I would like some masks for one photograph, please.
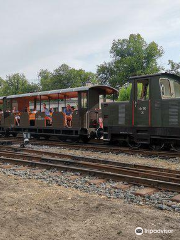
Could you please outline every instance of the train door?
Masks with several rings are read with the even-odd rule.
[[[134,111],[133,120],[133,125],[136,126],[149,126],[150,124],[150,98],[149,92],[150,94],[149,87],[149,79],[145,79],[141,80],[136,80],[134,84],[135,84],[134,89],[134,96],[133,113]]]

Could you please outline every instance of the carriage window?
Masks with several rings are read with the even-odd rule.
[[[138,81],[137,84],[137,100],[148,100],[149,98],[149,82],[148,80],[144,80],[142,81]]]
[[[12,104],[11,100],[7,100],[6,103],[6,111],[9,112],[12,110]]]
[[[173,98],[179,98],[180,96],[180,83],[172,79],[164,78],[160,78],[160,88],[162,99]]]

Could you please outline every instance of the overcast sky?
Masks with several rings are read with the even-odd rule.
[[[37,72],[41,69],[46,69],[52,70],[64,63],[76,68],[82,68],[88,71],[96,71],[97,65],[109,60],[109,52],[113,39],[126,38],[132,33],[140,33],[147,42],[154,41],[164,48],[165,54],[160,63],[166,65],[169,58],[180,63],[180,0],[0,0],[0,76],[4,78],[8,74],[19,72],[25,74],[29,80],[37,79]]]

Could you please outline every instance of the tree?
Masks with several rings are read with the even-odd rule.
[[[130,100],[131,91],[132,87],[132,84],[127,84],[129,85],[123,86],[121,89],[120,87],[118,101],[126,101]]]
[[[63,63],[60,67],[56,68],[53,72],[49,72],[46,68],[46,70],[40,70],[39,74],[38,75],[40,79],[40,83],[42,91],[43,90],[49,90],[58,89],[69,88],[84,86],[89,79],[92,83],[97,83],[97,78],[95,74],[91,72],[86,72],[85,70],[79,69],[78,70],[70,67],[68,65],[64,64]]]
[[[152,74],[160,71],[161,67],[158,65],[157,60],[164,54],[162,47],[160,47],[154,42],[148,43],[142,38],[140,34],[131,34],[128,39],[122,39],[114,40],[110,51],[110,55],[112,59],[110,62],[106,63],[106,62],[98,66],[97,70],[97,74],[99,79],[101,83],[110,85],[114,87],[118,87],[123,85],[128,79],[131,76],[137,75]]]
[[[0,96],[3,96],[3,90],[5,82],[0,76]]]
[[[180,63],[176,63],[172,60],[170,60],[169,59],[168,64],[170,67],[170,69],[166,70],[167,72],[175,74],[179,76],[180,76]]]
[[[9,75],[6,77],[6,81],[3,82],[2,94],[5,95],[10,95],[26,93],[31,92],[37,91],[39,90],[39,86],[38,85],[33,83],[29,83],[24,74],[14,73],[16,74]]]
[[[42,90],[44,91],[53,89],[51,85],[51,82],[52,76],[51,72],[46,69],[44,71],[42,68],[38,74],[38,76],[40,80],[41,91]]]

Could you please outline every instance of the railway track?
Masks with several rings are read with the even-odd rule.
[[[157,188],[162,189],[173,191],[180,192],[180,171],[173,170],[161,168],[152,167],[141,165],[123,163],[107,160],[85,157],[66,154],[46,152],[40,150],[28,149],[24,149],[11,146],[0,147],[0,161],[13,164],[24,165],[28,165],[34,167],[49,169],[54,168],[60,170],[64,170],[76,172],[80,172],[84,174],[88,174],[99,177],[109,179],[128,182],[128,183],[137,184],[148,186],[152,186]]]
[[[139,149],[137,148],[133,149],[128,147],[112,146],[108,144],[103,144],[102,140],[101,142],[97,144],[97,141],[93,141],[87,144],[81,143],[66,142],[62,142],[56,139],[45,140],[43,139],[38,140],[34,139],[30,139],[30,144],[36,146],[42,146],[57,147],[68,148],[76,150],[89,150],[89,151],[106,153],[123,154],[136,155],[151,157],[166,158],[164,159],[173,158],[180,158],[180,152],[172,151],[162,151],[164,150],[158,151],[146,149]],[[0,144],[0,145],[4,145],[17,144],[22,144],[23,142],[23,138],[21,137],[16,138],[12,137],[7,137],[9,138],[2,138],[2,140],[0,140]],[[4,140],[5,144],[1,144]]]
[[[30,144],[36,146],[42,146],[57,147],[68,148],[76,150],[87,150],[95,152],[111,153],[118,154],[126,154],[135,155],[135,154],[143,156],[152,157],[156,157],[168,159],[169,158],[179,158],[180,156],[180,152],[172,151],[159,151],[144,149],[134,149],[127,147],[113,146],[106,144],[101,143],[97,144],[97,141],[91,142],[87,144],[82,143],[62,142],[61,142],[57,140],[46,140],[42,139],[38,140],[34,139],[30,139]],[[3,138],[0,142],[0,143],[4,141],[4,142],[9,141],[9,144],[0,144],[3,145],[10,145],[10,141],[13,144],[22,144],[23,142],[23,138],[21,137],[15,138],[11,137],[9,138]]]

